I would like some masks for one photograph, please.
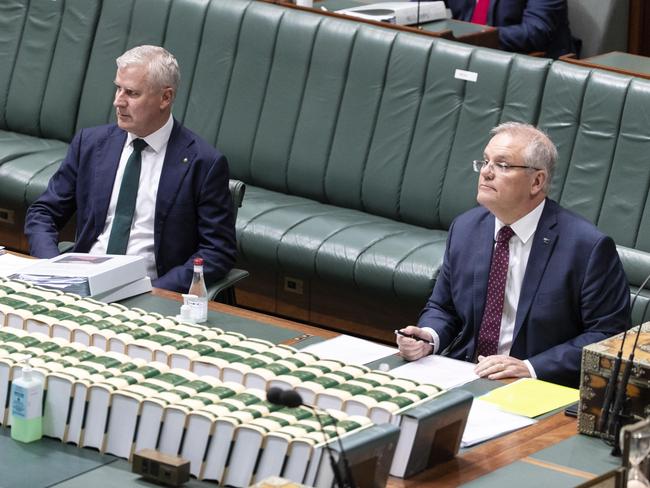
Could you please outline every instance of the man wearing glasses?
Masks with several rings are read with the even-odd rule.
[[[460,215],[450,226],[445,256],[433,292],[420,316],[417,326],[408,326],[401,331],[405,335],[398,335],[397,342],[402,356],[408,360],[415,360],[432,353],[445,354],[457,359],[477,362],[475,371],[479,376],[494,379],[513,377],[531,377],[571,386],[578,386],[582,347],[623,331],[630,324],[629,287],[613,240],[599,231],[593,224],[561,207],[547,196],[557,156],[555,145],[544,133],[530,125],[509,122],[494,128],[482,160],[473,161],[473,168],[479,174],[477,200],[480,206]]]

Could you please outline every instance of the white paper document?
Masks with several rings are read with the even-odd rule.
[[[536,423],[536,420],[503,411],[494,405],[490,403],[475,399],[472,405],[461,443],[461,447],[465,448],[484,441],[498,436]]]
[[[13,254],[7,252],[0,255],[0,276],[7,277],[31,265],[32,265],[39,260],[17,256]]]
[[[397,368],[391,370],[390,373],[396,376],[414,380],[423,383],[427,383],[435,385],[443,389],[448,389],[462,385],[478,378],[474,371],[475,364],[446,357],[437,355],[430,355],[415,361],[413,361]]]
[[[366,340],[346,335],[341,335],[336,337],[307,347],[301,350],[315,354],[323,359],[337,360],[356,365],[363,365],[368,363],[397,353],[397,348],[387,346],[379,344]]]

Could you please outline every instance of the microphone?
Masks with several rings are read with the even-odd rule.
[[[614,443],[615,442],[613,453],[615,455],[620,454],[620,448],[616,439],[620,427],[623,405],[627,398],[627,388],[633,364],[635,352],[641,332],[641,324],[639,326],[635,340],[629,356],[624,368],[620,383],[616,383],[618,377],[625,339],[626,338],[627,330],[624,333],[623,339],[617,355],[607,387],[599,426],[606,424],[606,433],[611,434],[613,426]],[[632,300],[630,307],[630,314],[632,313],[633,307],[641,291],[650,279],[649,274],[639,287]],[[609,412],[609,406],[615,396],[614,405]],[[610,388],[612,382],[615,385]]]
[[[320,426],[320,429],[326,441],[324,446],[329,458],[330,463],[334,476],[336,485],[340,488],[356,488],[356,486],[338,431],[336,435],[341,453],[345,474],[346,482],[340,471],[339,466],[334,460],[324,427],[322,420],[317,408],[304,403],[300,394],[294,390],[285,390],[278,387],[271,387],[267,392],[267,400],[271,403],[289,408],[296,408],[300,406],[304,406],[313,410]]]
[[[274,404],[290,408],[296,408],[304,404],[299,393],[294,390],[284,390],[280,388],[276,387],[271,387],[267,392],[267,401]]]

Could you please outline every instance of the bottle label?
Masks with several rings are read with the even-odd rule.
[[[187,299],[187,305],[189,305],[191,309],[191,315],[194,321],[198,323],[205,322],[207,319],[207,297],[194,297]]]
[[[42,391],[40,388],[26,388],[22,386],[14,384],[11,411],[12,415],[17,418],[26,419],[36,418],[41,416]]]

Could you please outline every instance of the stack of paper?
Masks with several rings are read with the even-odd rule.
[[[465,448],[493,438],[536,423],[535,420],[503,411],[493,404],[479,400],[475,400],[472,405],[465,430],[462,438],[461,447]]]
[[[391,374],[399,377],[411,379],[420,382],[430,383],[444,389],[453,388],[477,379],[478,377],[474,371],[475,364],[446,357],[437,355],[431,355],[420,359],[391,370]]]
[[[151,284],[149,279],[146,275],[146,266],[143,258],[139,256],[121,255],[92,255],[81,253],[68,253],[46,260],[39,260],[13,274],[11,278],[27,281],[37,285],[60,290],[84,296],[93,296],[108,302],[115,301],[151,290]]]

